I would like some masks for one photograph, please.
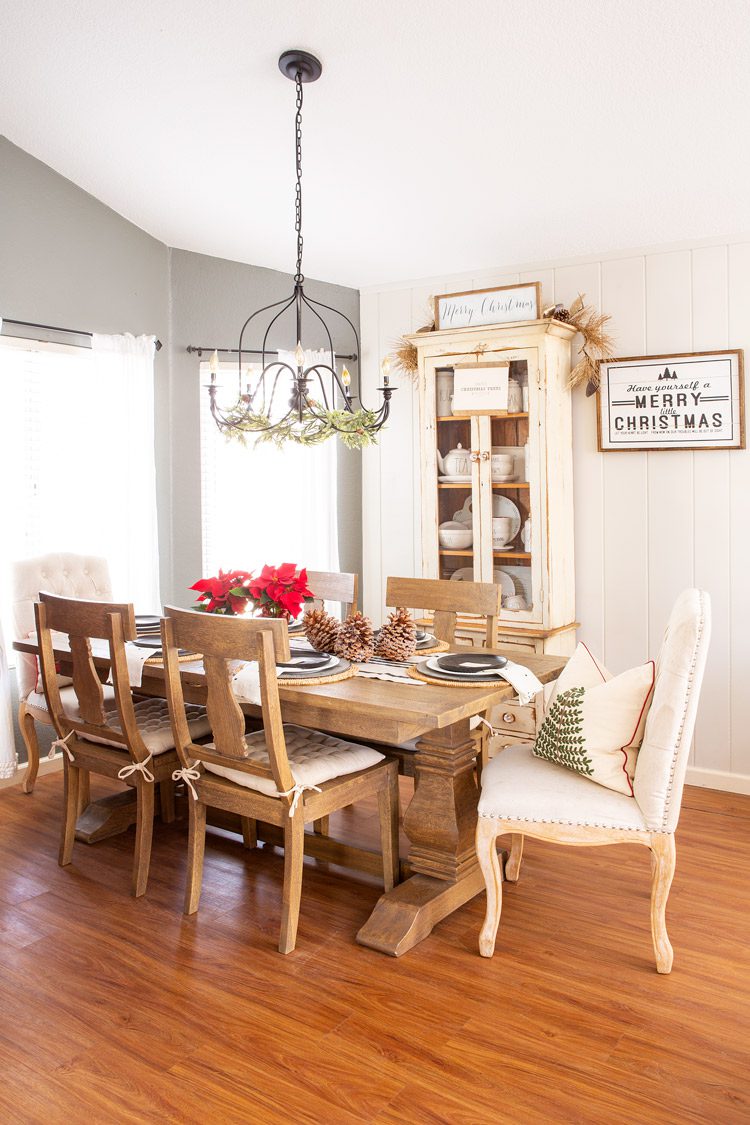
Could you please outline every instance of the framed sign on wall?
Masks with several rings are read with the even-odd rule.
[[[541,314],[541,286],[539,281],[509,286],[491,288],[460,293],[454,293],[436,296],[434,314],[436,330],[497,325],[538,319]]]
[[[598,451],[745,448],[743,351],[739,350],[721,351],[624,358],[602,361],[599,366],[600,384],[598,392]]]

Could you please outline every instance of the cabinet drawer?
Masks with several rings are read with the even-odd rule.
[[[503,735],[536,735],[536,706],[532,703],[526,706],[510,703],[504,703],[494,708],[489,715],[493,728]]]

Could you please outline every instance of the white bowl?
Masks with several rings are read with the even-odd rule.
[[[464,549],[472,545],[473,539],[473,532],[471,528],[463,528],[459,529],[453,528],[440,527],[438,530],[439,542],[441,546],[447,549]]]

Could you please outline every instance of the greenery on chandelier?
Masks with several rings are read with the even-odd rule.
[[[251,412],[244,405],[226,415],[228,425],[227,436],[245,445],[250,437],[255,436],[255,445],[269,441],[280,448],[289,440],[303,446],[316,446],[333,437],[338,437],[348,449],[359,449],[376,444],[376,413],[362,408],[356,411],[325,409],[316,404],[316,413],[303,408],[301,420],[297,412],[282,422],[273,424],[267,414]]]

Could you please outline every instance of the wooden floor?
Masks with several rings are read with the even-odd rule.
[[[16,788],[0,791],[0,1120],[17,1123],[223,1122],[401,1123],[445,1122],[451,1125],[552,1122],[737,1122],[750,1120],[750,798],[689,789],[678,834],[678,865],[667,918],[676,955],[671,977],[655,973],[649,933],[649,856],[643,848],[566,849],[529,842],[519,885],[507,886],[497,953],[491,962],[477,956],[482,898],[450,917],[419,948],[397,961],[356,946],[353,937],[379,897],[377,883],[307,861],[297,952],[285,958],[275,951],[280,911],[281,856],[268,850],[245,852],[230,836],[211,834],[199,917],[183,919],[184,826],[157,826],[149,894],[137,903],[128,894],[133,834],[76,849],[74,866],[62,871],[55,862],[62,778],[43,776],[31,798]],[[375,808],[332,817],[332,829],[368,843],[376,839]]]

